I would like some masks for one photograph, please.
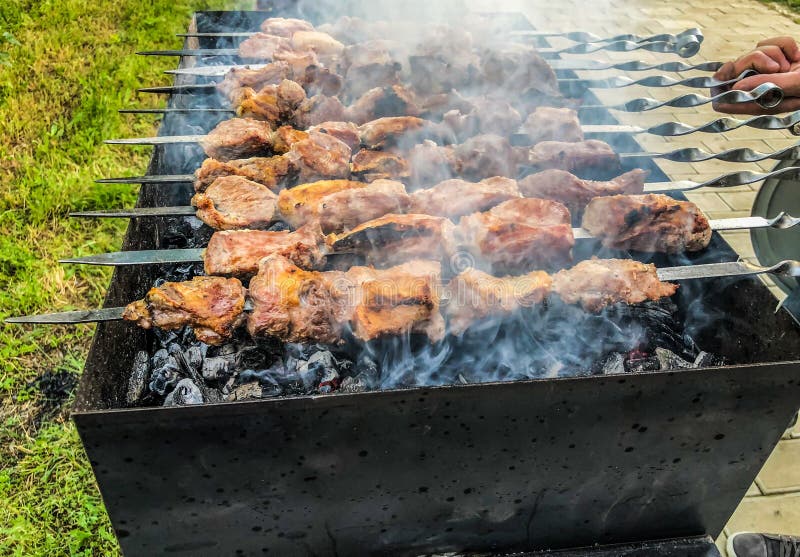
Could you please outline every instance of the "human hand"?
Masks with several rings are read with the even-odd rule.
[[[758,43],[756,49],[722,66],[713,76],[721,81],[733,79],[749,68],[760,73],[743,79],[732,85],[732,89],[748,91],[764,83],[772,83],[780,87],[784,93],[784,100],[778,105],[770,109],[763,108],[754,102],[735,104],[727,104],[713,103],[716,111],[734,114],[776,114],[800,109],[800,47],[792,37],[775,37]],[[712,96],[724,92],[720,87],[712,90]]]

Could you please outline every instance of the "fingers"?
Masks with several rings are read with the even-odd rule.
[[[713,78],[719,81],[727,81],[734,78],[737,74],[734,73],[734,62],[730,61],[723,64],[716,73],[713,74]]]
[[[729,114],[756,115],[763,115],[778,114],[786,112],[791,112],[796,110],[800,110],[800,98],[796,97],[790,97],[783,100],[778,106],[771,109],[764,109],[754,102],[749,103],[731,104],[719,104],[715,103],[711,106],[718,112]]]
[[[733,62],[733,77],[748,69],[752,69],[760,73],[776,73],[782,71],[788,71],[790,64],[779,47],[773,46],[761,47],[769,50],[769,53],[762,50],[755,50],[741,57]],[[779,59],[772,58],[777,55]]]
[[[780,48],[788,60],[792,62],[800,62],[800,47],[792,37],[786,36],[780,36],[760,41],[757,45],[757,47],[768,46],[776,46]]]
[[[800,97],[800,72],[788,72],[766,75],[756,75],[745,78],[733,84],[732,89],[748,91],[764,83],[772,83],[780,87],[783,91],[786,97]]]

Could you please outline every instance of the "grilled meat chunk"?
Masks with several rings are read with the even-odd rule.
[[[202,192],[217,179],[224,176],[240,176],[252,181],[265,185],[273,192],[279,191],[284,184],[291,182],[297,171],[295,166],[288,158],[281,156],[259,157],[221,161],[211,158],[205,159],[200,167],[196,172],[196,179],[194,186],[196,192]]]
[[[446,288],[448,302],[445,313],[448,319],[450,334],[461,335],[478,320],[490,317],[502,318],[512,314],[521,308],[530,307],[540,303],[549,295],[553,282],[551,276],[542,271],[536,271],[520,276],[495,277],[477,269],[467,269],[451,279]]]
[[[321,201],[331,194],[342,191],[367,187],[367,183],[347,180],[324,180],[300,185],[293,188],[281,191],[278,197],[278,208],[284,221],[296,228],[308,223],[318,220]]]
[[[317,342],[334,344],[341,340],[342,329],[347,318],[347,300],[343,291],[335,286],[344,274],[340,272],[319,272],[303,270],[287,258],[280,255],[271,255],[260,261],[257,275],[250,280],[249,293],[253,303],[253,309],[247,319],[248,330],[253,337],[272,336],[286,342]]]
[[[366,341],[389,335],[424,334],[433,342],[442,340],[445,330],[445,323],[440,311],[439,285],[441,278],[440,262],[415,260],[384,270],[378,270],[366,267],[354,267],[346,273],[346,280],[354,285],[356,303],[351,319],[352,331],[357,338]]]
[[[239,56],[246,59],[259,60],[273,60],[276,50],[291,50],[291,38],[268,34],[262,32],[258,32],[245,39],[238,47]]]
[[[481,79],[482,84],[489,93],[497,90],[514,91],[517,96],[522,99],[535,93],[550,97],[557,98],[561,97],[556,76],[550,65],[529,46],[519,45],[512,48],[494,49],[482,52],[480,57]]]
[[[197,217],[211,227],[220,230],[240,229],[244,228],[255,229],[266,228],[272,224],[275,218],[276,206],[278,197],[270,189],[263,185],[240,176],[225,176],[217,179],[202,193],[195,194],[191,201],[193,206],[197,208]]]
[[[456,108],[448,111],[442,116],[443,120],[456,134],[458,138],[462,140],[480,134],[494,134],[502,136],[508,136],[516,132],[522,122],[522,118],[518,111],[509,103],[501,99],[484,97],[472,100],[467,110]]]
[[[419,187],[433,183],[438,183],[458,175],[459,165],[454,146],[441,146],[428,140],[410,149],[408,159],[410,167],[411,181],[414,186]]]
[[[208,156],[223,161],[254,156],[264,156],[274,154],[274,135],[269,123],[249,118],[234,118],[222,122],[209,132],[202,142],[202,146]]]
[[[319,342],[333,344],[341,342],[344,327],[349,324],[357,338],[367,341],[386,335],[408,334],[414,332],[426,334],[433,341],[441,339],[444,333],[444,322],[439,310],[438,284],[440,280],[440,268],[438,262],[416,261],[381,271],[366,267],[354,267],[346,273],[338,271],[319,272],[302,270],[282,256],[270,256],[261,261],[258,274],[250,281],[250,294],[255,306],[248,318],[248,329],[253,336],[271,335],[287,342]]]
[[[711,239],[712,231],[708,221],[696,205],[687,201],[679,201],[665,195],[657,194],[645,195],[622,195],[594,198],[586,207],[582,222],[583,228],[602,241],[603,245],[611,248],[652,252],[679,253],[686,251],[698,251],[706,248]]]
[[[360,137],[358,128],[354,123],[336,120],[326,120],[309,128],[308,132],[316,131],[333,136],[343,142],[350,148],[352,152],[356,152],[360,144]]]
[[[278,85],[266,85],[257,92],[251,88],[241,88],[233,101],[238,116],[269,122],[275,128],[285,124],[295,124],[296,113],[303,103],[307,100],[305,91],[300,84],[284,78]]]
[[[327,240],[328,247],[334,252],[354,252],[364,254],[368,263],[379,266],[391,265],[408,261],[412,259],[424,259],[441,260],[453,254],[453,233],[454,225],[446,218],[415,214],[388,214],[361,224],[346,233],[328,235]]]
[[[367,148],[374,149],[381,149],[394,146],[409,147],[427,139],[433,139],[441,142],[450,143],[454,142],[455,137],[444,125],[410,116],[401,116],[399,117],[387,117],[376,119],[359,126],[359,131],[362,145]]]
[[[489,134],[473,136],[455,148],[455,156],[457,160],[457,167],[461,176],[470,180],[480,180],[494,176],[516,176],[516,158],[513,148],[505,137]]]
[[[337,233],[354,228],[365,221],[393,213],[403,213],[407,211],[411,203],[411,199],[402,183],[390,180],[379,179],[359,188],[344,189],[326,196],[319,201],[317,211],[318,221],[324,233]]]
[[[136,322],[139,326],[146,329],[156,327],[167,330],[176,330],[188,325],[192,326],[197,339],[210,345],[218,345],[231,338],[236,328],[244,322],[245,290],[238,279],[207,276],[198,276],[189,281],[181,282],[168,282],[147,292],[144,299],[129,304],[124,310],[123,319]]]
[[[319,125],[324,123],[341,124],[345,124],[341,121],[345,116],[345,107],[338,98],[319,94],[305,100],[298,106],[293,115],[292,123],[300,129],[320,129]],[[340,129],[339,126],[330,129],[330,133],[339,139],[344,139],[335,133]],[[346,142],[352,148],[353,146]]]
[[[439,183],[431,188],[415,191],[412,195],[411,213],[423,213],[455,219],[462,216],[481,211],[487,210],[505,201],[520,197],[519,190],[515,181],[511,179],[502,177],[493,177],[474,183],[458,179],[447,180]]]
[[[540,106],[530,113],[522,126],[524,130],[531,139],[531,145],[544,141],[579,142],[584,141],[584,137],[580,122],[576,111],[568,108],[561,108]]]
[[[353,156],[351,166],[351,173],[356,176],[366,181],[372,181],[380,179],[395,179],[408,178],[410,175],[409,162],[398,154],[387,151],[380,151],[368,149],[361,149]]]
[[[535,268],[557,268],[571,261],[571,250],[574,244],[570,214],[567,208],[559,203],[547,200],[519,198],[506,201],[487,211],[462,217],[454,233],[458,246],[473,254],[481,265],[488,267],[495,273],[504,272],[512,273]]]
[[[306,138],[292,144],[290,149],[286,156],[289,161],[298,169],[298,179],[302,182],[311,182],[317,180],[333,178],[347,178],[350,174],[350,167],[351,149],[344,143],[333,136],[315,131],[310,131]]]
[[[312,30],[301,30],[295,32],[291,38],[291,48],[295,51],[311,51],[321,56],[332,56],[337,57],[342,55],[345,47],[342,43],[326,33]]]
[[[204,265],[206,274],[213,275],[246,277],[251,276],[258,271],[258,263],[262,258],[275,254],[282,255],[303,269],[313,269],[324,265],[325,256],[321,248],[323,237],[318,226],[308,225],[293,232],[287,231],[235,230],[214,232],[204,253]]]
[[[619,158],[608,143],[597,140],[587,140],[579,142],[544,141],[536,144],[528,151],[528,161],[531,165],[544,169],[554,168],[569,171],[584,169],[611,169],[619,167]]]
[[[588,311],[597,312],[609,305],[617,303],[634,304],[670,296],[676,292],[678,285],[659,281],[656,266],[627,259],[592,259],[581,262],[569,269],[560,271],[553,276],[553,292],[568,304],[578,304]]]
[[[573,215],[581,215],[586,205],[592,198],[612,195],[625,194],[637,194],[643,192],[644,182],[648,174],[645,170],[637,169],[627,172],[609,181],[599,181],[583,180],[565,170],[551,169],[527,176],[519,181],[519,188],[523,196],[554,200],[562,203],[567,206]]]
[[[290,38],[296,31],[313,31],[314,27],[309,22],[300,19],[275,17],[264,20],[260,26],[260,30],[266,34]]]
[[[421,112],[412,91],[400,85],[393,85],[384,87],[376,87],[366,92],[347,108],[344,119],[360,125],[379,118],[388,117],[410,116],[418,117]]]
[[[273,62],[257,69],[251,69],[247,67],[233,68],[227,72],[223,80],[217,87],[229,100],[233,100],[237,95],[239,90],[245,88],[251,88],[256,91],[267,85],[276,85],[285,79],[289,79],[292,75],[292,69],[288,63],[284,62]]]

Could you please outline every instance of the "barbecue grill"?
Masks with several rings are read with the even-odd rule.
[[[412,388],[329,396],[315,395],[179,407],[126,407],[126,390],[137,353],[153,348],[153,335],[121,322],[99,323],[72,413],[125,555],[190,554],[354,555],[363,554],[417,555],[445,551],[524,551],[683,538],[690,540],[628,547],[632,554],[711,555],[706,536],[716,537],[778,440],[800,396],[800,343],[797,316],[783,309],[774,314],[772,294],[754,277],[701,279],[683,285],[674,300],[685,328],[699,347],[724,359],[693,369]],[[220,108],[213,95],[194,95],[209,79],[185,72],[174,79],[181,89],[170,96],[159,136],[202,134],[185,109]],[[192,20],[189,33],[252,32],[266,16],[301,16],[315,23],[335,15],[301,12],[291,3],[267,12],[198,12]],[[193,232],[183,218],[132,219],[122,247],[126,250],[183,248]],[[192,273],[184,264],[158,267],[134,266],[116,268],[104,306],[121,306],[144,295],[157,278]],[[196,146],[170,143],[155,146],[147,175],[190,175],[202,155]],[[144,179],[137,207],[185,206],[193,193],[187,181],[166,185]],[[698,264],[736,260],[732,250],[716,232],[707,251],[679,258],[656,257],[656,264]],[[232,38],[189,37],[185,48],[230,49]],[[618,152],[642,151],[630,135],[605,136]],[[630,158],[622,168],[647,167],[654,182],[667,178],[652,161]],[[532,28],[522,15],[496,15],[508,31]],[[610,112],[597,107],[581,114],[594,124],[615,125]],[[182,58],[181,68],[210,61],[201,58]],[[600,104],[586,89],[583,105]],[[598,554],[619,554],[619,547]]]

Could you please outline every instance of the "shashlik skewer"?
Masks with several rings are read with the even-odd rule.
[[[269,124],[248,118],[235,118],[223,122],[205,135],[161,136],[105,140],[106,144],[129,145],[158,145],[188,143],[201,144],[208,155],[215,158],[227,159],[270,154],[281,154],[281,148],[291,144],[277,142]],[[722,133],[744,127],[775,130],[786,129],[796,135],[800,135],[800,111],[782,117],[772,116],[758,116],[743,120],[731,118],[720,118],[703,125],[694,127],[677,122],[669,122],[647,128],[621,125],[581,125],[576,122],[575,130],[580,134],[606,134],[615,133],[632,134],[647,133],[664,136],[679,136],[694,133]],[[360,126],[356,132],[362,146],[369,148],[383,148],[387,142],[401,142],[411,145],[423,139],[435,138],[450,143],[456,143],[456,130],[444,124],[432,122],[413,117],[393,117],[378,119]],[[528,133],[515,133],[510,140],[516,145],[531,144],[537,140]],[[399,129],[389,129],[389,122],[405,122]],[[635,153],[638,158],[652,156],[645,153]],[[278,130],[289,128],[284,126]]]
[[[175,328],[191,325],[202,341],[223,342],[243,320],[245,312],[253,312],[260,303],[263,316],[265,308],[276,308],[272,322],[254,318],[253,331],[268,333],[282,338],[319,333],[308,329],[307,316],[315,304],[326,304],[331,297],[283,297],[304,287],[310,292],[330,291],[331,284],[338,284],[337,291],[349,293],[350,308],[336,312],[322,305],[314,314],[329,318],[316,321],[335,325],[328,333],[343,331],[342,317],[354,316],[353,306],[363,306],[362,316],[381,315],[379,322],[395,325],[391,333],[405,332],[421,322],[443,323],[437,319],[431,319],[440,285],[432,280],[416,280],[417,290],[427,295],[403,296],[399,293],[392,299],[375,299],[360,289],[365,274],[375,282],[380,273],[366,268],[354,272],[349,284],[330,280],[347,275],[306,274],[298,269],[282,290],[274,288],[275,280],[280,275],[273,265],[291,271],[291,264],[277,256],[265,262],[265,271],[273,273],[255,284],[257,300],[249,299],[239,280],[216,277],[197,277],[185,283],[167,283],[151,290],[145,299],[127,306],[7,318],[5,323],[28,324],[74,324],[122,320],[124,315],[142,325]],[[450,334],[460,334],[476,321],[489,316],[502,317],[519,309],[540,303],[548,296],[556,295],[567,303],[577,303],[588,311],[597,311],[612,303],[635,303],[671,295],[676,287],[666,282],[717,277],[745,277],[765,274],[800,277],[800,261],[783,261],[770,267],[760,267],[743,261],[659,268],[629,260],[595,260],[583,261],[571,269],[550,276],[539,271],[520,276],[497,278],[472,269],[463,272],[451,279],[445,289],[444,313]],[[221,303],[209,304],[208,298],[198,294],[204,289],[214,293]],[[389,327],[372,327],[361,332],[382,333]],[[399,278],[384,270],[386,278]],[[402,306],[404,301],[410,302],[410,308]],[[430,265],[436,278],[436,267]]]
[[[419,214],[387,215],[369,221],[341,234],[324,237],[318,226],[306,225],[293,232],[285,231],[235,230],[214,232],[206,249],[122,251],[65,259],[61,263],[119,266],[193,262],[203,262],[206,273],[227,276],[251,276],[256,270],[256,261],[277,252],[307,269],[322,268],[327,256],[338,253],[363,255],[371,264],[384,265],[406,261],[411,257],[437,258],[445,261],[457,254],[468,254],[482,266],[512,272],[521,266],[558,267],[571,259],[570,251],[575,240],[594,237],[587,229],[571,229],[569,210],[557,202],[524,198],[504,202],[489,211],[464,216],[456,226],[447,218]],[[691,204],[656,195],[645,195],[635,219],[620,223],[606,214],[608,222],[593,220],[590,225],[606,245],[627,249],[641,248],[671,252],[702,248],[710,237],[710,231],[773,227],[783,229],[796,226],[800,220],[784,214],[768,219],[760,217],[708,220]]]

